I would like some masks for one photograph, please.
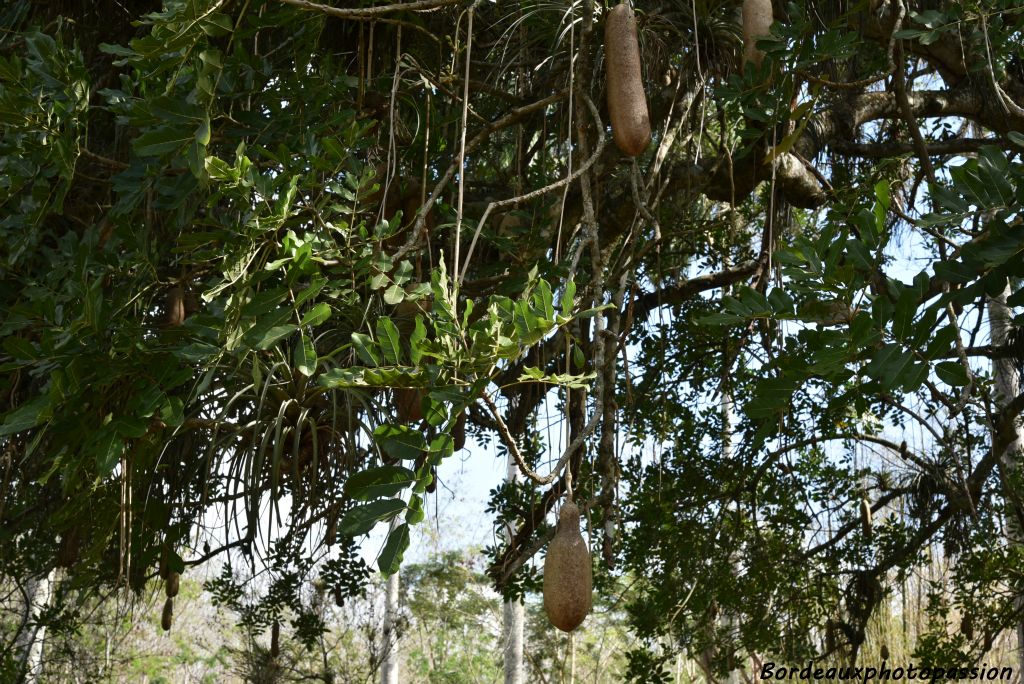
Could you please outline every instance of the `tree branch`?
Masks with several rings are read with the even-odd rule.
[[[706,274],[686,280],[670,290],[661,289],[641,294],[633,300],[634,317],[642,321],[651,310],[664,305],[678,305],[698,293],[732,284],[754,276],[765,263],[766,255],[762,255],[758,259],[745,262],[737,266],[713,273]]]
[[[304,0],[279,0],[284,3],[308,10],[317,11],[338,18],[353,20],[362,20],[376,18],[389,13],[403,11],[422,11],[436,9],[442,7],[460,4],[464,0],[415,0],[411,2],[370,7],[348,8],[340,8]]]
[[[914,144],[902,141],[895,141],[880,143],[860,143],[841,140],[834,140],[829,147],[838,154],[871,159],[881,159],[916,152]],[[929,156],[944,156],[976,152],[984,145],[1000,144],[999,140],[995,138],[959,138],[943,141],[927,141],[926,145]]]

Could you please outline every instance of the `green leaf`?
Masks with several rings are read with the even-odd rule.
[[[294,305],[296,308],[300,307],[307,301],[319,293],[328,282],[327,278],[321,276],[317,276],[312,281],[310,285],[299,293],[295,300]],[[316,325],[323,321],[308,324]],[[304,318],[303,325],[307,324]]]
[[[405,297],[405,290],[398,285],[393,283],[392,285],[385,290],[383,297],[385,303],[392,306],[396,305],[403,301]]]
[[[423,509],[423,498],[417,494],[413,494],[410,498],[406,514],[406,520],[410,525],[414,525],[423,521],[425,517],[425,513]]]
[[[901,295],[896,305],[893,317],[892,330],[893,334],[897,339],[905,340],[912,331],[913,327],[913,320],[916,313],[918,303],[915,291],[911,289],[907,289]]]
[[[432,439],[428,451],[428,457],[427,462],[434,467],[440,465],[443,460],[454,453],[454,442],[452,437],[448,434],[443,433]]]
[[[532,380],[537,381],[542,381],[545,377],[544,371],[537,367],[525,367],[523,370],[519,379],[520,382],[527,382]]]
[[[924,354],[925,358],[932,360],[946,355],[952,350],[954,341],[958,334],[958,329],[951,325],[947,325],[937,331],[932,337]]]
[[[577,345],[573,345],[572,350],[574,367],[578,370],[584,370],[586,363],[584,355],[581,347]]]
[[[199,25],[203,32],[212,37],[217,37],[225,35],[233,31],[233,26],[231,17],[223,13],[218,12],[207,15]]]
[[[319,375],[318,384],[321,386],[334,389],[341,389],[359,387],[367,387],[369,383],[365,379],[365,369],[359,368],[334,368]]]
[[[717,312],[704,315],[699,315],[695,317],[695,322],[699,324],[715,326],[724,325],[733,325],[746,321],[745,317],[722,312]]]
[[[109,423],[101,429],[97,435],[95,456],[96,456],[97,473],[100,478],[104,478],[110,475],[119,461],[124,449],[124,442]]]
[[[936,374],[940,380],[951,386],[963,386],[969,384],[969,378],[965,368],[958,362],[948,361],[937,364],[935,368]]]
[[[422,344],[426,337],[426,329],[421,317],[418,314],[415,319],[414,328],[410,336],[410,356],[411,362],[415,365],[419,365],[424,353]]]
[[[784,376],[779,378],[768,378],[758,383],[755,392],[755,397],[745,405],[745,409],[752,418],[770,418],[786,412],[789,406],[794,392],[799,386],[800,382],[798,378]]]
[[[376,331],[380,347],[384,356],[385,362],[392,365],[398,365],[401,359],[402,351],[400,334],[397,328],[390,318],[385,316],[377,320]]]
[[[253,348],[262,350],[270,348],[282,339],[292,334],[298,327],[293,324],[275,326],[257,336],[253,343]]]
[[[184,423],[184,402],[181,397],[176,396],[172,396],[167,398],[166,402],[160,407],[160,417],[163,422],[169,426],[178,426]]]
[[[345,491],[353,498],[359,500],[367,500],[386,496],[391,497],[396,495],[406,488],[414,484],[416,480],[415,472],[407,468],[395,465],[385,465],[358,472],[349,477],[345,484]]]
[[[3,349],[15,359],[26,360],[33,360],[39,357],[39,353],[31,342],[21,337],[11,336],[3,340]]]
[[[396,425],[384,424],[377,427],[374,431],[374,438],[378,445],[387,453],[393,457],[402,460],[414,460],[426,449],[426,442],[421,432],[405,425]]]
[[[789,315],[793,314],[795,304],[792,298],[785,288],[779,287],[775,287],[769,293],[767,299],[772,309],[776,314]]]
[[[326,302],[320,302],[304,314],[301,320],[300,326],[316,326],[320,325],[329,319],[331,315],[331,308]]]
[[[4,421],[0,426],[0,437],[10,435],[36,427],[49,417],[50,399],[48,395],[43,395],[32,400],[9,413]]]
[[[405,502],[400,499],[383,499],[358,505],[346,512],[339,522],[338,529],[341,534],[348,537],[356,537],[370,532],[377,523],[392,518],[406,508]]]
[[[363,333],[353,332],[351,336],[357,354],[363,362],[370,366],[380,366],[380,358],[377,353],[376,345],[372,338]]]
[[[514,318],[513,320],[517,335],[521,344],[529,344],[537,325],[537,318],[530,309],[528,302],[524,300],[518,300],[514,306]]]
[[[194,138],[196,142],[203,146],[205,146],[209,144],[211,137],[211,130],[209,117],[206,116],[195,131]]]
[[[236,179],[233,173],[233,168],[224,161],[215,156],[207,156],[204,163],[206,172],[212,180],[223,181],[231,181]]]
[[[140,438],[148,432],[148,421],[143,419],[130,416],[118,416],[111,421],[110,425],[117,433],[123,437],[135,439]]]
[[[895,387],[914,382],[920,373],[920,369],[914,366],[923,364],[915,364],[913,355],[910,351],[906,351],[898,344],[888,344],[875,352],[870,363],[865,367],[864,372],[869,376],[879,381],[883,389],[887,391]]]
[[[889,186],[889,182],[885,180],[881,180],[876,183],[874,187],[874,193],[878,203],[885,212],[890,208],[891,203]]]
[[[403,555],[410,543],[409,523],[403,523],[390,531],[385,545],[378,558],[378,566],[382,574],[386,577],[391,575],[398,571],[403,559]]]
[[[195,139],[195,132],[191,129],[187,129],[180,127],[162,127],[145,132],[133,141],[134,150],[139,156],[148,157],[157,157],[176,152]]]
[[[537,284],[537,288],[534,295],[537,300],[538,307],[542,313],[543,318],[549,320],[554,320],[555,313],[553,303],[553,294],[550,286],[545,279],[540,279]]]
[[[303,375],[310,378],[315,372],[317,363],[317,355],[312,340],[302,331],[300,341],[296,346],[294,351],[293,360],[297,370]]]
[[[432,273],[431,284],[431,289],[434,296],[434,310],[443,320],[454,321],[454,305],[449,288],[449,279],[447,274],[446,265],[442,254],[437,267]]]
[[[576,286],[574,280],[570,280],[565,283],[565,288],[562,294],[560,306],[562,315],[566,317],[570,317],[574,306],[574,301],[576,290]]]
[[[200,342],[196,342],[174,351],[174,355],[188,362],[202,362],[220,353],[221,348],[211,344]]]

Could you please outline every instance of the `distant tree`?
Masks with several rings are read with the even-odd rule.
[[[447,551],[422,563],[411,564],[403,568],[403,604],[409,615],[403,646],[405,675],[402,681],[431,682],[464,682],[501,681],[501,660],[497,646],[500,633],[500,605],[486,577],[471,556],[461,551]]]

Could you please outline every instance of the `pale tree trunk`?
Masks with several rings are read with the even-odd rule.
[[[26,598],[25,623],[21,633],[16,641],[16,646],[25,674],[24,683],[33,684],[40,681],[43,661],[43,648],[45,636],[45,627],[38,624],[39,616],[50,604],[56,572],[54,567],[47,575],[31,578],[26,582],[25,593]]]
[[[732,440],[733,436],[733,401],[727,378],[723,377],[721,397],[722,441],[722,454],[724,462],[732,459],[733,452]],[[739,684],[741,680],[742,669],[737,661],[729,672],[727,680],[728,684]],[[740,571],[738,559],[734,554],[732,561],[736,574]],[[730,627],[735,628],[736,624],[732,617],[727,617],[723,615]],[[729,361],[728,354],[726,354],[725,374],[728,375]]]
[[[721,443],[722,460],[726,462],[731,461],[733,454],[733,438],[734,404],[730,384],[730,370],[732,362],[729,346],[729,339],[725,337],[724,344],[722,377],[720,386],[721,390],[720,412],[722,424]],[[739,684],[741,680],[742,669],[736,661],[728,675],[727,684]],[[734,551],[731,559],[735,574],[740,572],[739,559]],[[723,618],[728,626],[734,629],[737,627],[733,618],[723,614]],[[727,256],[723,261],[727,269],[731,264]]]
[[[1014,358],[998,358],[993,360],[993,373],[999,408],[1003,408],[1020,393],[1020,373]],[[988,307],[991,343],[993,347],[1005,345],[1008,341],[1009,333],[1012,328],[1012,313],[1005,303],[1011,291],[1009,285],[998,297],[990,298]],[[1019,419],[1013,417],[1016,438],[1007,445],[1000,456],[1000,465],[1006,481],[1014,481],[1021,468],[1021,449],[1024,444],[1024,430]],[[1024,534],[1019,517],[1021,512],[1011,498],[1010,514],[1006,522],[1008,541],[1017,546],[1024,544]],[[1024,621],[1019,621],[1017,627],[1017,655],[1019,668],[1024,672]],[[1018,608],[1024,607],[1024,595],[1017,595]],[[1014,499],[1020,493],[1013,493]]]
[[[387,578],[384,621],[383,630],[383,658],[381,668],[381,684],[399,684],[399,648],[397,630],[397,623],[399,608],[399,573],[395,572]]]
[[[504,684],[523,684],[524,678],[523,658],[524,654],[524,606],[520,600],[513,600],[504,602],[503,611],[503,628],[502,637],[504,668]],[[514,483],[518,476],[518,468],[511,453],[508,457],[506,482]],[[511,528],[506,528],[502,533],[508,542],[511,535]]]

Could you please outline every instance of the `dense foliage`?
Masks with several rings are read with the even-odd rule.
[[[376,569],[396,572],[440,464],[471,434],[541,473],[494,491],[491,510],[506,539],[490,551],[490,579],[509,595],[539,586],[529,561],[552,535],[549,515],[570,485],[586,513],[600,593],[628,575],[631,625],[653,648],[631,655],[631,676],[650,681],[679,648],[720,672],[750,655],[770,653],[791,661],[857,656],[871,618],[931,554],[954,560],[948,584],[935,585],[930,630],[916,645],[921,658],[974,658],[1022,618],[1022,476],[1017,465],[1024,226],[1024,70],[1020,54],[1024,13],[1015,0],[777,2],[761,65],[741,64],[740,7],[734,0],[636,2],[653,144],[634,161],[620,154],[606,128],[601,3],[421,1],[408,8],[362,4],[332,8],[301,0],[149,0],[33,3],[17,0],[0,8],[0,373],[0,573],[22,579],[60,567],[74,588],[144,587],[148,578],[219,559],[228,570],[212,592],[256,628],[288,616],[299,638],[312,642],[324,625],[298,596],[305,579],[319,575],[340,604],[359,593],[370,571],[352,549],[375,525],[390,526]],[[269,593],[244,607],[231,565],[267,564]]]

